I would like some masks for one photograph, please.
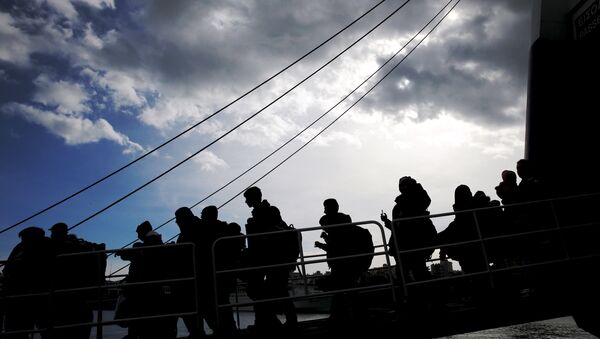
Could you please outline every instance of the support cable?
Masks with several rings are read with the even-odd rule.
[[[320,131],[303,145],[258,179],[241,191],[218,207],[219,209],[223,207],[243,193],[245,190],[254,185],[271,173],[296,154],[309,144],[342,117],[365,97],[389,75],[430,35],[452,11],[461,0],[458,0],[451,8],[429,32],[411,50],[379,80],[356,101],[342,113]],[[428,23],[416,36],[429,24]],[[435,16],[439,15],[439,13]]]
[[[298,63],[305,58],[329,42],[359,21],[387,0],[381,0],[367,11],[344,27],[333,35],[297,59],[281,70],[271,76],[213,113],[200,121],[192,125],[183,131],[171,138],[139,157],[108,174],[74,193],[27,217],[10,226],[0,230],[1,234],[23,223],[28,221],[37,216],[46,212],[95,186],[122,171],[172,142],[198,126],[236,103]]]
[[[71,230],[79,226],[116,205],[142,189],[146,187],[172,171],[191,159],[201,152],[205,150],[219,141],[246,123],[275,103],[283,97],[305,82],[346,52],[384,23],[406,5],[411,0],[406,0],[405,2],[359,38],[323,65],[292,87],[265,106],[245,119],[228,131],[202,148],[184,159],[144,184],[116,200],[70,227],[67,230]]]
[[[454,0],[451,0],[443,7],[407,42],[396,52],[389,58],[375,71],[364,80],[356,87],[333,106],[306,127],[296,134],[290,139],[242,173],[218,189],[190,207],[191,208],[195,207],[216,194],[265,161],[299,136],[311,127],[347,99],[385,67],[389,63],[422,33],[450,4]],[[368,94],[410,55],[435,29],[456,6],[460,0],[457,1],[452,7],[421,41],[405,56],[374,85],[351,106],[306,143],[268,172],[246,188],[254,185],[265,177],[306,146],[343,116],[355,105],[360,101]],[[175,220],[174,216],[153,229],[157,230]],[[227,204],[244,192],[244,190],[218,207],[219,209]],[[121,248],[126,248],[138,240],[133,240]],[[173,240],[178,235],[175,235],[166,242]]]

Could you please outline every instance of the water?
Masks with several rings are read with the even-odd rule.
[[[556,339],[563,338],[594,339],[596,337],[578,328],[571,316],[510,326],[445,337],[442,339],[464,339],[483,338],[504,339],[535,338]],[[127,329],[116,326],[105,326],[103,339],[120,339],[127,334]],[[251,312],[240,312],[239,321],[240,327],[245,328],[254,322],[254,314]],[[300,321],[313,320],[329,316],[325,314],[299,314],[298,316]],[[183,336],[188,335],[184,325],[180,318],[178,325],[178,335]],[[112,319],[114,312],[110,311],[106,311],[102,314],[105,320]],[[91,338],[96,339],[95,329],[93,329]],[[210,330],[205,326],[206,332],[210,334]]]

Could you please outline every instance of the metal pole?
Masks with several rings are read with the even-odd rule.
[[[480,228],[480,227],[476,213],[476,211],[472,211],[471,213],[472,213],[474,220],[478,236],[481,246],[483,256],[490,282],[490,287],[493,288],[495,287],[493,275],[490,269],[489,260],[488,261],[487,251],[485,246]]]
[[[98,272],[97,276],[98,280],[98,301],[97,318],[97,322],[101,323],[103,320],[103,310],[102,303],[103,295],[102,282],[105,277],[105,272],[101,272],[100,269],[103,265],[102,257],[103,253],[98,253],[97,256],[98,268]],[[103,339],[103,325],[100,324],[96,326],[96,339]]]

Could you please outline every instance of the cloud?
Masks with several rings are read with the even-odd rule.
[[[114,9],[116,8],[114,0],[73,0],[74,3],[83,3],[95,8],[100,9],[107,8]]]
[[[144,148],[140,145],[132,141],[125,135],[116,131],[109,122],[102,118],[93,121],[89,119],[75,116],[71,116],[39,109],[31,106],[15,103],[10,103],[2,106],[2,111],[8,114],[18,115],[31,122],[43,126],[53,134],[62,138],[69,145],[75,145],[89,143],[95,143],[105,139],[116,143],[124,147],[123,153],[127,154],[145,152]]]
[[[57,106],[56,111],[61,114],[68,115],[79,115],[89,110],[85,103],[88,99],[87,94],[81,85],[61,80],[57,81],[52,81],[47,75],[41,75],[34,80],[37,90],[33,97],[34,101],[41,103],[47,106]]]
[[[114,104],[117,109],[130,106],[137,107],[144,107],[146,104],[146,99],[140,92],[147,87],[143,85],[137,85],[137,81],[126,73],[115,71],[109,71],[102,73],[95,71],[90,68],[85,68],[81,73],[82,76],[90,79],[93,83],[110,92]]]
[[[478,2],[478,6],[458,6],[453,20],[446,20],[410,57],[383,82],[366,101],[371,112],[380,111],[393,116],[400,120],[405,119],[406,107],[413,107],[417,116],[409,116],[417,121],[421,121],[434,118],[440,114],[449,112],[458,118],[483,124],[489,126],[514,126],[522,124],[524,120],[524,106],[518,114],[506,114],[526,91],[527,57],[529,42],[528,35],[517,32],[527,31],[529,20],[527,13],[521,9],[517,13],[514,1],[498,2]],[[403,87],[398,84],[411,84]]]
[[[31,42],[27,35],[16,27],[16,22],[9,13],[0,12],[0,44],[3,48],[0,48],[0,60],[22,66],[28,64],[30,54],[32,49]]]
[[[77,11],[73,5],[70,0],[46,0],[47,5],[54,9],[56,12],[70,19],[75,19],[78,15]]]
[[[363,145],[359,137],[351,133],[344,132],[334,129],[328,130],[312,141],[315,145],[324,146],[339,146],[338,142],[342,142],[350,146],[355,146],[353,147],[359,148]],[[322,129],[310,128],[303,134],[298,138],[303,142],[307,142],[317,134]]]
[[[209,172],[213,172],[217,170],[229,167],[227,163],[222,159],[212,152],[207,150],[203,151],[205,152],[200,153],[193,158],[194,163],[200,164],[200,168],[204,171]]]

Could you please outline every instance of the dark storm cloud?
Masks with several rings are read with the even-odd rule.
[[[418,114],[417,120],[433,119],[443,112],[450,112],[464,120],[495,126],[505,126],[523,123],[524,111],[515,112],[514,107],[522,106],[522,100],[526,93],[526,86],[529,40],[529,12],[522,1],[487,2],[481,1],[464,1],[456,9],[458,20],[447,20],[431,35],[428,43],[420,46],[390,77],[384,81],[368,100],[367,106],[372,110],[379,110],[402,119],[404,110],[411,109]]]
[[[139,3],[139,7],[131,12],[126,21],[119,24],[117,39],[107,44],[95,57],[94,61],[102,67],[124,70],[139,69],[148,74],[148,78],[165,83],[175,92],[196,91],[202,88],[224,84],[230,86],[248,86],[264,79],[267,74],[273,73],[310,49],[367,9],[372,3],[322,2],[290,2],[285,5],[278,1],[241,2],[231,1],[145,1]],[[129,9],[137,7],[129,4]]]
[[[54,20],[73,31],[73,38],[46,53],[60,53],[71,60],[73,67],[89,67],[105,74],[117,72],[131,81],[130,93],[157,92],[163,100],[182,98],[204,105],[213,94],[219,95],[219,103],[236,96],[274,73],[324,40],[372,6],[376,2],[354,1],[266,1],[246,2],[232,1],[154,0],[118,2],[115,8],[77,5],[78,20]],[[512,113],[511,109],[525,93],[528,44],[529,21],[528,2],[516,0],[499,1],[463,0],[456,9],[460,19],[443,23],[427,45],[421,47],[369,97],[363,107],[401,117],[402,108],[410,107],[417,110],[419,120],[433,118],[443,111],[451,112],[465,119],[495,125],[509,125],[522,118],[522,113]],[[358,46],[362,48],[374,41],[393,41],[417,31],[446,1],[413,1]],[[299,68],[305,72],[316,68],[404,2],[388,1],[356,26],[304,61]],[[96,50],[89,49],[88,41],[96,41]],[[397,83],[406,81],[408,85],[402,90]],[[113,89],[124,83],[108,83]],[[138,109],[153,108],[145,103]],[[388,56],[378,55],[381,60]]]

